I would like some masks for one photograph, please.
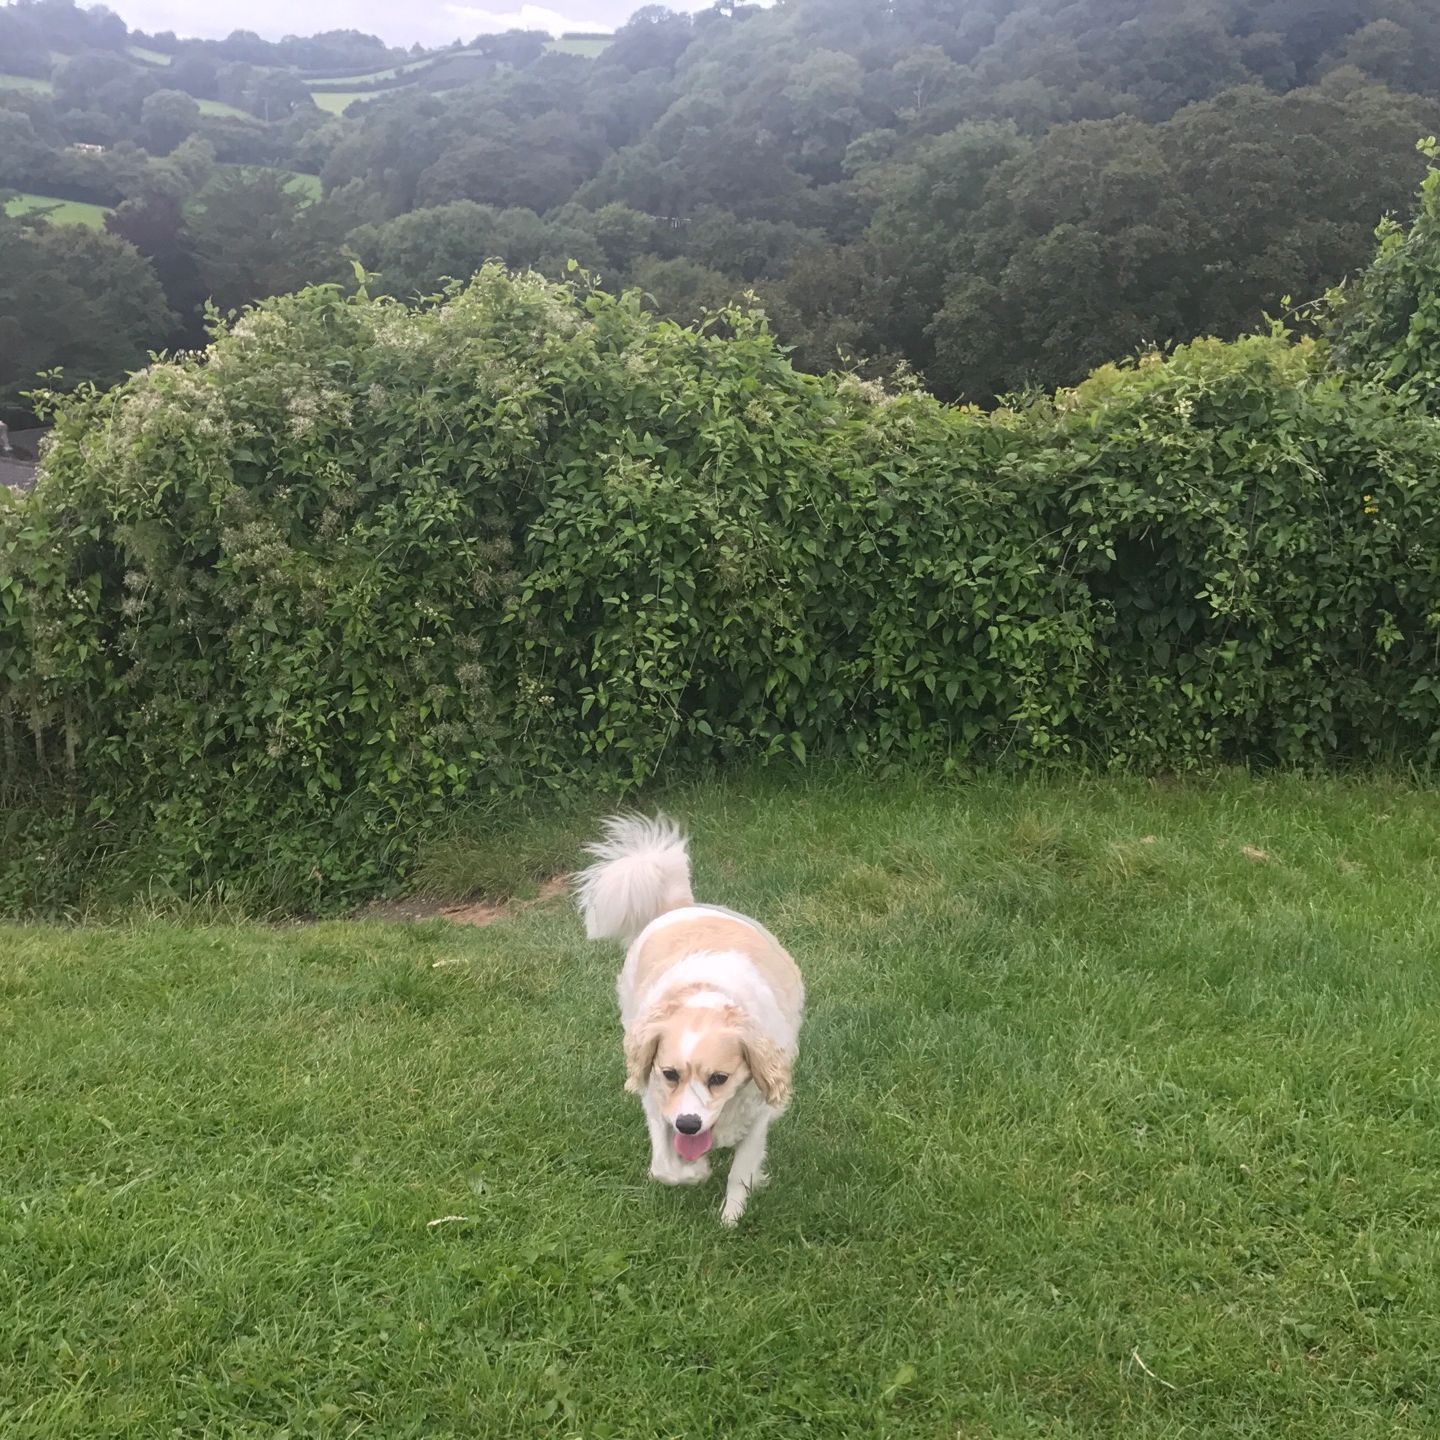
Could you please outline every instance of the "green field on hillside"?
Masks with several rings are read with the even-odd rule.
[[[607,39],[566,39],[562,38],[550,41],[546,48],[553,53],[559,53],[577,55],[587,58],[594,58],[604,52],[611,42]]]
[[[437,56],[427,55],[414,61],[371,72],[341,76],[308,76],[302,77],[311,85],[355,86],[372,83],[412,73],[433,64]]]
[[[54,223],[83,225],[92,228],[102,228],[108,208],[101,205],[30,193],[22,191],[6,205],[6,214],[17,215],[43,210],[47,212],[46,218]]]
[[[43,94],[53,94],[53,85],[49,79],[4,73],[0,73],[0,93],[8,89]]]
[[[319,200],[323,193],[323,185],[319,176],[301,172],[288,172],[291,177],[289,188],[301,192],[310,200]]]
[[[208,99],[202,99],[197,102],[201,113],[205,115],[247,119],[258,118],[242,108],[216,100]]]
[[[140,1436],[873,1437],[877,1440],[1377,1440],[1440,1434],[1435,1367],[1440,1348],[1440,896],[1436,794],[1394,782],[1233,778],[1207,782],[988,779],[972,785],[825,781],[693,787],[666,798],[693,827],[697,893],[764,918],[805,967],[810,1003],[792,1109],[772,1131],[769,1184],[733,1233],[718,1224],[722,1178],[682,1191],[653,1184],[639,1107],[623,1092],[613,947],[586,944],[571,906],[557,897],[478,930],[445,922],[0,929],[0,1097],[5,1111],[0,1227],[0,1434],[31,1440]],[[499,875],[536,881],[574,862],[588,827],[537,823],[457,836],[433,866],[487,892]]]
[[[373,92],[346,91],[342,92],[318,91],[311,90],[311,96],[317,106],[328,113],[335,115],[343,114],[350,104],[357,100],[377,98],[381,95],[397,93],[393,90]]]

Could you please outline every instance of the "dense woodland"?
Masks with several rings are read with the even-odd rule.
[[[559,276],[575,261],[608,288],[638,287],[658,311],[684,319],[752,293],[802,367],[890,374],[908,366],[942,397],[984,404],[1023,387],[1071,384],[1101,361],[1204,334],[1231,336],[1337,282],[1366,258],[1382,214],[1406,215],[1424,166],[1414,142],[1440,128],[1440,8],[1426,0],[785,0],[767,9],[724,2],[691,18],[647,6],[595,56],[558,52],[533,32],[481,37],[448,51],[403,53],[351,31],[272,43],[242,32],[215,43],[131,32],[114,14],[57,0],[21,0],[0,10],[0,188],[107,207],[101,229],[34,214],[0,216],[0,409],[14,419],[37,375],[61,366],[68,380],[115,381],[153,350],[202,343],[206,312],[369,270],[371,292],[426,296],[492,258]],[[316,102],[339,88],[359,96],[337,115]]]

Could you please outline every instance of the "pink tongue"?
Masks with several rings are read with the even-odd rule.
[[[687,1135],[677,1131],[674,1137],[675,1147],[678,1154],[684,1161],[694,1161],[700,1159],[711,1148],[713,1137],[710,1129],[706,1129],[693,1135]]]

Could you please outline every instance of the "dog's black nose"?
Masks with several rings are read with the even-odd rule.
[[[699,1116],[691,1114],[678,1116],[675,1122],[675,1127],[682,1135],[696,1135],[701,1129],[701,1120]]]

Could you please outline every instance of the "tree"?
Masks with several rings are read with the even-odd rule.
[[[379,275],[377,290],[402,297],[431,294],[447,279],[466,279],[496,254],[493,239],[498,213],[494,208],[463,200],[439,206],[416,210],[381,224],[360,227],[350,234],[346,243],[368,270]]]
[[[284,173],[268,169],[243,169],[223,172],[208,184],[193,204],[186,223],[188,243],[195,255],[203,288],[222,310],[234,309],[261,298],[301,287],[334,258],[304,252],[301,216],[307,202]]]
[[[958,97],[963,84],[963,72],[939,46],[923,45],[905,53],[891,68],[885,82],[886,97],[896,114],[903,119],[917,119]]]
[[[214,173],[216,158],[214,147],[202,136],[192,135],[173,150],[168,158],[168,164],[182,177],[187,193],[192,194],[201,190],[208,182]]]
[[[1403,392],[1434,414],[1440,409],[1440,300],[1440,171],[1434,167],[1440,148],[1432,136],[1418,146],[1431,163],[1422,187],[1420,208],[1409,230],[1389,217],[1379,225],[1377,251],[1369,266],[1344,286],[1335,288],[1327,297],[1323,326],[1331,345],[1331,360],[1336,369],[1357,373]]]
[[[26,188],[43,166],[48,150],[37,133],[33,121],[27,113],[0,107],[0,185],[9,185],[18,188]]]
[[[679,15],[662,5],[651,4],[636,10],[626,24],[620,27],[602,57],[606,66],[622,68],[634,72],[653,70],[672,71],[694,37],[692,22],[687,16]]]
[[[594,212],[584,212],[571,216],[569,211],[563,213],[575,223],[581,220],[589,226],[602,253],[604,262],[613,272],[628,273],[641,257],[655,248],[657,241],[657,226],[650,216],[618,204],[609,204]]]
[[[1188,109],[1160,126],[1125,120],[1059,127],[992,173],[973,209],[957,216],[948,239],[934,234],[929,283],[943,270],[943,297],[928,328],[927,376],[947,394],[982,401],[1024,384],[1070,384],[1096,365],[1150,343],[1164,344],[1206,332],[1229,338],[1257,322],[1287,294],[1311,298],[1366,257],[1374,217],[1407,204],[1420,169],[1411,137],[1433,127],[1440,114],[1433,104],[1361,87],[1340,99],[1307,89],[1280,98],[1250,87]],[[936,207],[926,204],[923,219],[933,223]]]
[[[60,366],[68,383],[86,380],[109,386],[145,362],[146,352],[169,332],[174,321],[152,269],[134,247],[117,236],[79,226],[17,221],[0,214],[0,347],[0,407],[21,410],[20,394],[35,383],[37,374]]]
[[[558,276],[571,258],[590,269],[605,258],[584,213],[566,212],[565,217],[547,223],[529,209],[502,209],[458,200],[445,205],[414,211],[386,222],[357,227],[346,242],[367,269],[379,275],[377,290],[406,298],[434,293],[446,280],[467,280],[489,260],[498,259],[515,269],[538,268]]]
[[[337,188],[360,178],[381,193],[391,213],[400,213],[415,208],[420,177],[447,145],[449,138],[449,108],[442,98],[423,93],[403,96],[365,113],[361,121],[336,143],[321,173],[327,188]]]
[[[1413,32],[1389,19],[1379,19],[1350,35],[1339,51],[1338,64],[1354,66],[1370,79],[1400,89],[1423,89],[1424,77],[1417,74],[1416,57],[1424,53]]]
[[[487,34],[476,38],[471,47],[506,65],[517,68],[524,68],[544,53],[551,37],[548,32],[512,29],[499,34]]]
[[[502,132],[469,137],[451,146],[420,176],[415,195],[420,206],[432,206],[463,198],[500,208],[521,207],[543,211],[560,204],[572,194],[582,174],[573,160],[560,151],[531,151],[518,144],[512,137]]]
[[[813,243],[801,250],[779,280],[757,286],[762,304],[788,345],[793,347],[793,359],[802,368],[821,372],[841,368],[885,373],[893,370],[898,357],[885,353],[883,340],[872,328],[869,317],[878,309],[875,278],[867,269],[867,257],[859,246],[839,247]]]
[[[174,88],[182,90],[198,99],[218,99],[219,67],[215,59],[204,53],[191,52],[178,56],[167,69],[166,78]]]
[[[120,54],[97,51],[87,51],[63,60],[55,69],[53,83],[56,104],[63,110],[95,108],[129,111],[132,101],[138,105],[140,92],[146,83],[134,64]]]
[[[37,19],[19,6],[0,7],[0,55],[4,55],[6,69],[9,74],[41,78],[48,75],[51,68],[50,46]]]
[[[734,296],[735,285],[728,277],[695,261],[684,258],[667,259],[647,258],[636,264],[629,283],[644,294],[650,307],[659,315],[685,323],[694,323],[704,312],[722,307]]]
[[[191,348],[204,342],[202,307],[207,294],[185,227],[185,215],[179,196],[154,189],[148,193],[127,200],[105,217],[105,231],[129,243],[147,260],[164,293],[166,303],[175,317],[173,339],[180,345]]]
[[[839,167],[848,145],[866,126],[862,103],[865,75],[858,59],[841,51],[818,49],[792,71],[783,93],[790,110],[790,123],[804,170],[817,178],[839,179]]]
[[[270,122],[282,120],[298,110],[314,110],[315,106],[307,86],[297,74],[287,71],[268,71],[260,74],[247,92],[245,106],[263,120]]]
[[[1440,9],[1433,0],[795,0],[767,7],[727,1],[692,17],[656,5],[639,9],[596,60],[552,52],[542,33],[515,31],[438,51],[342,119],[313,106],[303,72],[361,73],[405,58],[375,38],[350,30],[272,41],[241,31],[222,42],[166,40],[168,71],[123,53],[124,26],[65,0],[20,0],[0,9],[0,52],[11,70],[57,55],[56,97],[4,91],[0,106],[26,120],[0,119],[0,175],[37,192],[130,206],[118,223],[169,273],[151,232],[174,225],[160,199],[180,199],[203,272],[233,301],[335,274],[345,236],[357,230],[398,292],[422,289],[489,254],[551,271],[573,256],[617,286],[647,267],[677,313],[716,282],[759,288],[806,365],[844,351],[886,369],[902,356],[948,394],[982,398],[1031,380],[1053,384],[1141,342],[1236,330],[1285,294],[1315,294],[1357,261],[1379,209],[1405,206],[1415,170],[1409,140],[1434,127],[1433,110],[1400,89],[1440,98]],[[253,216],[211,185],[215,165],[279,166],[323,175],[327,201],[303,208],[298,195],[258,194]],[[248,117],[200,115],[176,91],[244,106]],[[388,227],[418,205],[422,219]]]
[[[200,107],[193,97],[181,90],[169,89],[154,92],[145,98],[141,108],[141,134],[145,144],[153,155],[167,155],[196,130],[200,120]]]

